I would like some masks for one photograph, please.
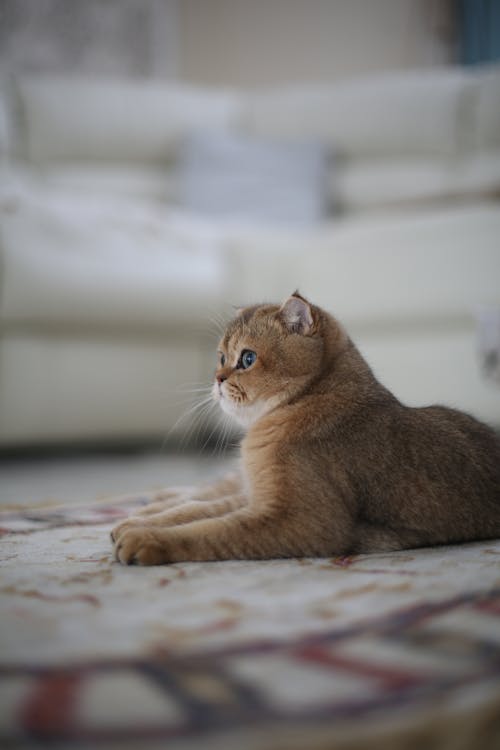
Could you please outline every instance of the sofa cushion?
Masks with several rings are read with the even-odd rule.
[[[476,306],[483,304],[500,304],[500,257],[498,241],[500,234],[500,208],[499,204],[485,202],[456,207],[437,207],[433,210],[367,215],[325,224],[321,231],[257,232],[232,239],[231,256],[234,281],[232,287],[238,290],[237,305],[251,304],[256,299],[281,299],[297,288],[316,303],[337,315],[353,330],[384,330],[389,333],[424,323],[431,326],[473,326]]]
[[[34,171],[48,186],[82,193],[84,197],[89,194],[96,195],[100,193],[106,198],[114,196],[123,196],[145,198],[155,201],[176,201],[178,194],[177,180],[174,171],[163,166],[156,167],[152,165],[94,162],[83,163],[52,163],[49,168]]]
[[[84,160],[163,162],[173,158],[180,137],[190,128],[197,127],[202,123],[208,127],[222,128],[232,126],[241,115],[241,103],[237,94],[227,91],[209,91],[187,86],[178,86],[155,82],[120,80],[100,80],[66,77],[24,77],[18,83],[18,91],[25,131],[24,151],[27,158],[39,163],[55,160]]]
[[[346,155],[364,156],[404,154],[426,155],[455,154],[467,137],[468,122],[463,109],[467,107],[473,81],[468,75],[457,70],[446,69],[441,71],[401,72],[373,76],[336,85],[283,89],[255,95],[250,98],[247,125],[250,132],[266,137],[303,138],[319,139],[336,151]]]
[[[164,215],[164,207],[119,197],[104,199],[101,194],[84,196],[82,192],[31,185],[30,190],[4,202],[0,232],[0,241],[3,282],[0,300],[0,318],[4,327],[28,327],[32,330],[71,330],[75,328],[97,331],[109,328],[133,333],[134,329],[158,333],[181,330],[204,319],[208,310],[219,311],[225,286],[225,270],[218,249],[209,238],[200,238],[169,226]]]
[[[329,191],[333,202],[345,211],[416,208],[424,206],[435,207],[436,202],[469,199],[473,196],[500,195],[500,148],[495,151],[486,151],[455,160],[439,159],[419,159],[415,158],[348,160],[342,164],[336,164],[329,181]]]
[[[325,149],[319,144],[311,142],[290,143],[229,133],[204,131],[193,134],[185,140],[179,160],[179,188],[180,202],[183,207],[200,214],[261,222],[301,224],[312,224],[325,217],[327,205],[327,157]]]
[[[452,183],[448,178],[446,167],[441,160],[419,159],[368,159],[349,161],[338,167],[331,180],[331,192],[335,195],[337,202],[344,210],[351,211],[373,210],[383,208],[401,208],[407,206],[414,206],[423,202],[449,196]]]

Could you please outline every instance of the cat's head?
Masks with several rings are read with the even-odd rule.
[[[218,346],[218,363],[213,388],[213,395],[225,412],[233,417],[242,425],[248,426],[280,405],[289,401],[299,394],[319,373],[323,365],[325,342],[325,328],[334,324],[332,319],[295,292],[281,305],[265,305],[243,308],[229,324]]]

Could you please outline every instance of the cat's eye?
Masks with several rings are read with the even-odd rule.
[[[223,367],[225,366],[226,360],[225,355],[221,352],[219,352],[220,366]]]
[[[240,364],[241,368],[246,369],[253,365],[257,358],[257,354],[250,350],[244,350],[241,355],[240,360]]]

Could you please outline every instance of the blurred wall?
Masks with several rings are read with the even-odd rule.
[[[0,73],[13,72],[75,73],[93,76],[98,75],[173,78],[177,75],[179,32],[178,12],[180,0],[0,0]]]
[[[223,84],[250,87],[298,81],[328,81],[376,70],[433,66],[456,60],[455,1],[451,0],[0,0],[0,71],[34,71],[170,78],[211,85]]]
[[[180,0],[180,77],[199,84],[223,84],[250,87],[297,81],[328,81],[376,70],[435,66],[455,60],[454,3],[449,0]]]

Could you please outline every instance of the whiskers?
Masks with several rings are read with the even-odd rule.
[[[217,423],[206,439],[202,447],[203,452],[214,436],[216,436],[216,441],[212,451],[212,455],[219,457],[223,455],[227,449],[232,449],[237,447],[239,440],[234,440],[230,441],[229,439],[233,434],[234,423],[231,417],[218,409],[216,419]]]
[[[210,341],[214,349],[217,342],[221,339],[227,326],[228,317],[219,312],[213,312],[207,316],[207,317],[202,328],[193,329],[193,332],[198,334],[206,341]]]
[[[208,317],[208,322],[210,326],[210,331],[212,335],[218,339],[220,339],[227,325],[227,318],[219,313],[214,313]]]
[[[188,401],[190,405],[185,409],[168,432],[163,442],[163,448],[169,442],[175,438],[179,447],[184,450],[190,446],[201,446],[202,453],[209,445],[213,444],[213,455],[221,456],[228,445],[228,439],[231,433],[231,419],[221,412],[220,407],[214,399],[212,393],[212,384],[202,384],[194,383],[181,386],[178,391],[186,396],[184,402]]]

